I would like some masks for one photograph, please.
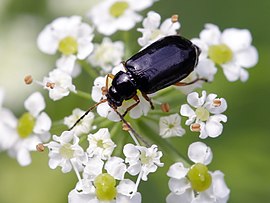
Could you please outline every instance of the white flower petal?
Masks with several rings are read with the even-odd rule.
[[[216,25],[211,24],[207,24],[206,23],[205,28],[200,34],[200,38],[201,40],[209,45],[217,44],[221,41],[220,40],[221,33],[219,29]]]
[[[189,159],[195,163],[201,163],[205,165],[208,165],[212,161],[213,155],[210,147],[209,147],[205,144],[201,142],[195,142],[191,144],[188,149],[188,155]]]
[[[187,175],[188,169],[189,168],[185,168],[183,164],[184,163],[178,162],[170,166],[169,171],[167,173],[168,176],[172,178],[178,179],[182,179],[183,178]]]
[[[235,53],[235,57],[236,63],[240,66],[247,68],[249,68],[255,66],[258,62],[258,53],[257,49],[253,46],[248,47],[248,48]]]
[[[224,30],[221,37],[221,42],[227,45],[234,51],[239,51],[248,48],[251,44],[252,38],[251,33],[246,29],[242,29],[230,28]]]
[[[17,153],[17,160],[21,166],[26,166],[30,164],[31,162],[31,158],[30,153],[27,149],[24,148],[20,149]]]
[[[140,154],[139,150],[132,144],[126,144],[123,149],[123,152],[126,157],[138,157]]]
[[[52,35],[51,34],[51,27],[49,25],[44,28],[44,29],[39,35],[37,39],[37,44],[39,49],[43,52],[51,55],[56,53],[57,52],[59,40]]]
[[[226,77],[228,81],[232,82],[238,80],[240,76],[241,68],[240,66],[234,63],[229,63],[227,64],[223,64],[221,65],[223,69],[224,74]]]
[[[207,132],[208,136],[213,138],[217,137],[221,134],[223,130],[223,125],[219,122],[219,118],[218,120],[217,117],[219,115],[214,115],[216,116],[211,116],[209,120],[206,123],[205,128]]]
[[[75,189],[71,191],[68,196],[68,203],[97,203],[101,202],[95,197],[95,194],[85,194],[77,192],[77,190]]]
[[[38,134],[41,134],[49,131],[51,127],[52,122],[51,121],[50,117],[44,112],[43,112],[37,117],[36,121],[33,131]]]
[[[195,72],[198,74],[199,78],[203,78],[208,80],[209,82],[213,81],[214,77],[215,73],[216,75],[217,69],[213,61],[209,59],[201,59],[203,60],[199,60],[199,62],[196,68],[195,67]]]
[[[187,99],[188,103],[194,107],[196,108],[201,107],[204,103],[206,99],[206,91],[202,91],[202,95],[200,98],[199,95],[197,92],[193,92],[189,94],[188,93]]]
[[[182,106],[181,104],[180,113],[182,116],[191,117],[195,115],[195,113],[191,107],[187,104],[183,104]]]
[[[64,72],[68,73],[70,75],[72,74],[75,66],[76,57],[75,55],[71,55],[65,56],[67,55],[62,55],[61,58],[59,58],[56,62],[56,67]]]
[[[240,70],[240,79],[242,82],[246,82],[248,80],[249,76],[249,75],[248,71],[243,68]]]
[[[40,92],[35,92],[33,93],[25,100],[24,105],[27,110],[35,117],[43,110],[45,109],[45,102],[44,98]]]
[[[220,171],[216,171],[210,175],[212,175],[213,184],[212,182],[213,191],[214,195],[219,199],[223,201],[220,202],[227,202],[227,201],[229,197],[230,191],[227,186],[224,180],[224,174]]]
[[[107,160],[107,161],[104,168],[106,169],[108,173],[114,177],[115,179],[119,180],[123,180],[126,172],[126,165],[124,164],[124,160],[118,157],[112,157]]]
[[[103,165],[104,167],[104,162],[98,157],[92,157],[94,158],[90,158],[86,164],[84,169],[83,176],[85,178],[90,180],[88,181],[94,181],[94,180],[98,175],[102,173]]]
[[[178,195],[174,193],[173,192],[168,195],[166,199],[166,203],[193,203],[192,199],[193,195],[193,191],[191,190],[186,190],[183,194],[179,195]]]
[[[185,191],[191,187],[190,184],[189,180],[188,179],[184,177],[185,178],[179,179],[170,178],[168,185],[170,190],[171,191],[176,194],[179,195],[185,193]]]

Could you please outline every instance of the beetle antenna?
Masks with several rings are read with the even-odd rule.
[[[100,104],[106,102],[107,100],[108,99],[104,99],[100,101],[94,105],[89,108],[78,120],[74,123],[72,127],[67,130],[70,131],[82,120],[83,120],[83,119],[87,114],[88,116],[89,111],[90,112]]]
[[[114,108],[115,111],[123,122],[130,130],[134,135],[136,137],[141,141],[148,147],[150,146],[148,142],[134,130],[128,122],[124,119],[123,115],[122,115],[118,112],[116,108]]]

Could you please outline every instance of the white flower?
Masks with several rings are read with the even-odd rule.
[[[172,115],[161,117],[159,122],[160,134],[161,137],[166,138],[174,136],[183,136],[185,132],[185,131],[181,126],[181,117],[177,114],[172,114]]]
[[[47,145],[50,151],[49,152],[49,164],[50,168],[54,169],[58,166],[62,167],[62,172],[65,173],[72,171],[72,167],[75,167],[74,171],[75,170],[81,170],[83,169],[82,164],[87,162],[87,155],[81,146],[79,146],[79,137],[75,136],[73,131],[65,131],[59,136],[53,135],[53,139],[54,141],[49,142]]]
[[[128,179],[121,180],[117,186],[113,186],[109,187],[104,184],[105,189],[101,188],[96,188],[90,180],[84,179],[83,178],[82,183],[78,182],[75,189],[74,189],[69,193],[68,198],[68,203],[79,203],[77,202],[84,203],[104,203],[102,202],[111,203],[141,203],[141,194],[138,192],[132,196],[129,194],[133,192],[135,187],[135,183]],[[103,200],[103,196],[98,193],[99,190],[103,190],[105,194],[104,196],[106,196],[106,189],[110,189],[110,194],[112,193],[111,190],[115,190],[115,194],[112,195]]]
[[[164,164],[160,162],[160,158],[162,157],[162,152],[158,150],[157,146],[153,145],[149,148],[148,148],[141,146],[136,146],[132,144],[126,144],[124,147],[123,152],[126,157],[125,162],[129,164],[128,169],[127,169],[130,174],[134,176],[135,175],[141,174],[141,179],[145,181],[149,178],[147,178],[148,174],[156,171],[158,167],[162,167]]]
[[[121,62],[124,55],[124,43],[121,41],[112,42],[110,38],[104,37],[102,43],[100,44],[95,44],[93,53],[89,56],[88,61],[94,66],[99,67],[101,68],[103,72],[107,73],[111,72],[113,67]]]
[[[216,64],[221,66],[227,79],[230,81],[235,81],[239,79],[242,81],[246,81],[248,78],[248,73],[246,69],[250,68],[256,65],[258,61],[258,53],[256,48],[251,45],[252,39],[251,33],[246,29],[239,29],[233,28],[225,29],[222,33],[216,25],[210,24],[206,24],[204,30],[200,34],[200,39],[192,39],[193,43],[200,47],[202,51],[199,59],[209,58]],[[200,65],[200,59],[199,62]]]
[[[49,131],[51,127],[51,120],[45,112],[41,112],[45,109],[45,102],[43,96],[38,92],[34,92],[25,100],[24,105],[28,112],[24,113],[18,121],[12,113],[12,112],[7,109],[2,109],[0,113],[4,120],[0,121],[0,126],[2,125],[0,136],[0,149],[8,150],[9,155],[16,158],[20,165],[25,166],[30,164],[31,160],[30,151],[36,151],[36,145],[42,142],[46,142],[50,139],[50,135]]]
[[[134,27],[137,22],[141,21],[142,17],[137,13],[151,6],[155,0],[108,0],[100,3],[92,8],[92,10],[88,14],[89,18],[90,18],[97,28],[98,32],[99,32],[105,35],[111,35],[118,30],[129,30]]]
[[[44,77],[42,84],[45,90],[46,88],[49,92],[49,97],[55,101],[60,99],[68,95],[69,95],[70,91],[75,92],[76,92],[75,87],[72,83],[72,77],[68,74],[58,69],[55,69],[49,73],[49,77]]]
[[[89,157],[98,156],[102,159],[104,160],[108,159],[111,155],[113,151],[116,146],[112,140],[111,139],[110,134],[107,128],[101,128],[94,134],[90,134],[88,135],[89,147],[87,148],[87,152],[89,155]]]
[[[142,33],[144,35],[138,39],[138,42],[140,46],[144,47],[163,37],[177,34],[177,30],[181,27],[179,22],[172,22],[171,18],[166,19],[161,25],[160,22],[161,18],[159,14],[153,11],[149,11],[151,12],[148,12],[147,16],[143,21],[143,28],[138,28],[138,31]]]
[[[61,17],[54,20],[51,24],[47,25],[39,35],[37,41],[38,46],[41,51],[48,54],[54,54],[59,50],[62,54],[62,58],[58,62],[58,66],[64,65],[66,68],[66,72],[72,74],[76,59],[83,60],[92,52],[93,48],[92,40],[94,35],[92,34],[93,30],[88,24],[81,22],[81,16],[74,16],[70,17]]]
[[[124,179],[124,175],[126,171],[126,166],[123,162],[125,161],[118,157],[111,157],[106,161],[105,166],[103,161],[98,157],[96,156],[89,159],[85,166],[83,174],[83,179],[77,183],[76,188],[69,193],[69,203],[86,202],[95,202],[99,203],[103,202],[114,203],[137,203],[141,202],[141,197],[140,193],[136,192],[133,196],[131,194],[135,191],[136,187],[135,183],[128,179]],[[120,180],[119,185],[116,184],[116,180]],[[106,171],[107,172],[103,173],[103,166]]]
[[[148,101],[145,100],[139,91],[137,91],[137,96],[139,97],[140,101],[138,105],[129,111],[129,113],[130,117],[136,119],[142,116],[143,115],[147,115],[147,114],[151,107]],[[105,95],[103,95],[102,88],[106,86],[106,77],[101,77],[101,76],[96,78],[94,82],[94,86],[92,87],[92,91],[91,95],[93,100],[96,102],[98,102],[103,99],[107,99]],[[108,102],[107,102],[100,104],[97,108],[97,112],[100,116],[108,118],[109,120],[116,121],[120,121],[120,119],[116,112],[115,113],[114,109],[109,106]],[[132,99],[125,101],[123,101],[122,106],[118,107],[117,109],[120,113],[124,113],[126,109],[130,106],[136,102]],[[123,64],[121,64],[117,66],[112,70],[112,74],[114,75],[120,71],[125,71]]]
[[[84,117],[84,119],[76,125],[73,129],[73,130],[77,136],[81,135],[82,134],[88,134],[91,129],[94,118],[94,113],[90,112]],[[82,115],[84,115],[85,111],[83,111],[80,109],[77,108],[72,111],[72,115],[69,116],[64,118],[64,124],[71,128]]]
[[[227,122],[227,117],[221,113],[227,109],[227,104],[225,98],[215,98],[218,96],[215,94],[210,94],[207,96],[205,91],[202,91],[202,95],[203,96],[199,97],[198,93],[194,92],[190,93],[187,97],[187,100],[190,105],[196,109],[195,111],[187,104],[182,105],[180,110],[180,114],[189,118],[184,124],[189,125],[191,130],[196,132],[200,132],[199,137],[203,139],[208,137],[208,136],[213,138],[218,136],[222,133],[223,129],[223,124],[222,126],[221,122]]]
[[[17,119],[9,109],[3,107],[4,95],[5,97],[4,91],[1,87],[0,90],[0,152],[9,149],[16,141],[18,136],[16,130],[14,130],[17,126]]]
[[[222,172],[218,171],[212,172],[208,171],[206,165],[210,163],[212,159],[212,153],[210,148],[201,142],[197,142],[190,145],[188,151],[188,156],[195,164],[189,168],[185,168],[181,162],[176,163],[171,166],[167,174],[170,178],[169,182],[169,186],[171,193],[167,196],[166,201],[168,203],[176,203],[180,202],[193,203],[202,203],[206,202],[211,203],[226,203],[229,197],[230,190],[228,189],[224,180],[224,176]]]
[[[92,181],[99,175],[102,174],[103,170],[103,167],[109,175],[113,176],[115,179],[119,180],[123,180],[124,178],[124,176],[127,170],[127,168],[125,164],[123,159],[119,157],[109,157],[104,166],[104,161],[98,156],[93,156],[95,157],[90,157],[88,161],[85,165],[85,167],[83,173],[83,178]]]

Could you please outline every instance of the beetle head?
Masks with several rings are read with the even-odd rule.
[[[110,87],[106,96],[107,96],[108,101],[111,106],[121,106],[123,101],[131,98],[136,95],[136,83],[135,83],[131,74],[127,72],[119,71],[115,76],[112,82],[112,86]]]

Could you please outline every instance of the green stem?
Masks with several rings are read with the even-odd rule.
[[[98,69],[93,68],[88,64],[90,63],[88,63],[84,60],[80,60],[79,63],[82,68],[93,78],[95,78],[99,76],[99,74],[97,70]]]
[[[79,90],[78,89],[76,93],[75,93],[71,91],[72,93],[78,96],[88,100],[92,100],[92,98],[90,94],[86,92]]]
[[[159,145],[162,150],[174,161],[181,161],[186,165],[190,165],[190,161],[183,156],[169,141],[163,138],[162,138],[157,134],[152,136],[147,136],[158,145]],[[153,132],[156,132],[156,127],[155,125],[151,125],[151,122],[153,122],[153,120],[151,120],[147,117],[145,117],[140,120],[140,126],[145,126],[152,129]]]

